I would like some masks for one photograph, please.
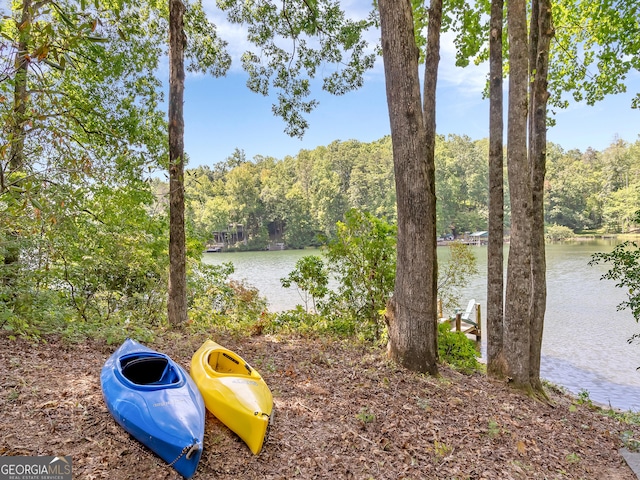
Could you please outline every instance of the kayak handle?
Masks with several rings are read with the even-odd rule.
[[[187,460],[190,460],[194,453],[198,452],[200,449],[198,442],[194,443],[195,444],[185,446],[180,453],[172,462],[168,463],[170,467],[174,466],[184,455]]]
[[[191,459],[192,455],[201,449],[197,443],[194,443],[190,448],[186,454],[186,459]]]

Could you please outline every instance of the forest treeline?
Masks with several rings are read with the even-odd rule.
[[[258,156],[249,161],[241,150],[237,150],[223,162],[186,170],[185,182],[187,220],[195,237],[206,243],[220,243],[240,249],[265,249],[282,242],[290,249],[316,245],[335,234],[336,225],[350,208],[365,211],[390,223],[395,222],[396,204],[391,138],[385,137],[369,144],[353,140],[335,142],[280,159]],[[565,227],[565,233],[603,232],[618,233],[634,230],[635,213],[640,202],[640,141],[629,143],[617,138],[603,151],[564,150],[559,144],[549,144],[547,152],[547,172],[545,186],[545,225]],[[441,236],[459,236],[463,233],[487,229],[488,211],[488,139],[474,140],[466,136],[450,135],[437,137],[436,155],[437,233]],[[505,225],[509,226],[509,198],[505,167]],[[159,196],[168,186],[155,179],[154,189]]]
[[[0,256],[4,281],[0,282],[0,328],[23,334],[37,335],[46,331],[62,331],[74,336],[100,328],[101,334],[114,339],[128,335],[144,338],[165,322],[168,261],[168,185],[159,178],[145,181],[140,169],[131,168],[109,176],[95,165],[91,173],[101,181],[77,181],[77,177],[49,176],[48,182],[24,181],[21,189],[9,189],[0,202],[0,217],[3,227]],[[290,248],[313,245],[335,237],[338,221],[344,221],[350,208],[365,211],[393,226],[395,218],[395,195],[390,139],[386,137],[374,142],[340,141],[280,159],[259,156],[249,161],[239,149],[222,163],[187,169],[185,179],[189,301],[189,316],[196,324],[237,326],[261,317],[267,304],[251,286],[229,282],[232,266],[216,268],[201,263],[203,246],[217,233],[242,225],[247,241],[236,248],[261,249],[282,241]],[[640,202],[640,142],[615,141],[603,151],[564,151],[560,146],[549,144],[546,187],[546,221],[576,231],[625,232],[635,228],[634,215]],[[454,135],[437,139],[438,235],[487,229],[487,141]],[[19,261],[8,262],[13,251],[20,251]]]

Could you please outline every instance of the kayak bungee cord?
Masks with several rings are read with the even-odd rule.
[[[173,467],[173,465],[181,459],[186,454],[185,458],[189,460],[193,455],[196,451],[197,452],[200,448],[197,443],[193,443],[195,444],[188,445],[184,447],[179,455],[170,463],[168,463],[168,466]]]

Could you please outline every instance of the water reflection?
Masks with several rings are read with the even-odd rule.
[[[590,400],[601,405],[626,410],[640,411],[640,386],[637,386],[615,383],[600,374],[577,367],[569,361],[544,355],[541,359],[541,377],[555,384],[560,385],[577,396],[584,390],[588,392]]]
[[[627,297],[612,281],[599,280],[608,267],[587,265],[593,253],[612,251],[616,240],[597,240],[577,243],[547,246],[547,285],[548,293],[541,363],[542,377],[576,394],[583,390],[587,391],[591,400],[615,408],[640,410],[640,374],[636,369],[640,364],[640,344],[628,344],[627,339],[640,330],[629,311],[617,311],[617,305]],[[293,308],[302,301],[294,289],[283,289],[279,280],[292,271],[297,260],[305,255],[321,254],[319,250],[204,254],[206,263],[233,262],[236,268],[234,278],[246,280],[260,290],[267,298],[272,312]],[[463,306],[473,297],[482,307],[483,330],[486,331],[486,247],[473,247],[478,260],[479,274],[470,280],[470,285],[461,294]],[[448,254],[447,248],[439,248],[440,261],[446,261]],[[484,343],[481,350],[487,350]]]

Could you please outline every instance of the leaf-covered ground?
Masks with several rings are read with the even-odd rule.
[[[213,338],[220,343],[236,351],[260,371],[273,392],[276,408],[275,422],[261,454],[255,457],[239,438],[208,413],[204,453],[194,479],[571,479],[632,480],[636,478],[618,452],[624,435],[640,438],[640,427],[626,425],[558,392],[549,391],[552,405],[535,401],[479,374],[467,376],[442,367],[440,379],[411,373],[388,362],[384,351],[333,341],[258,336],[250,338]],[[92,341],[79,345],[52,339],[35,344],[0,335],[0,455],[71,455],[75,479],[178,479],[178,474],[129,436],[109,415],[102,398],[99,376],[102,365],[117,346]],[[169,354],[185,368],[205,337],[174,335],[149,346]]]

